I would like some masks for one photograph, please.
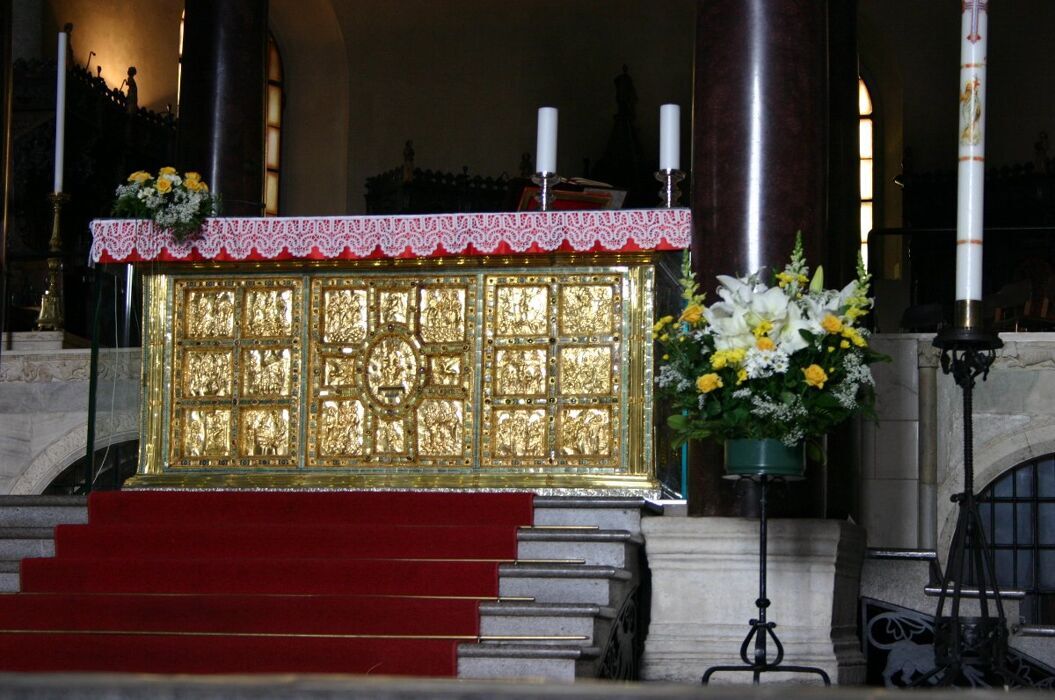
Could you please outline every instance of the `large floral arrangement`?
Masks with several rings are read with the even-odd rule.
[[[175,241],[182,241],[195,235],[200,229],[206,218],[217,214],[219,210],[219,198],[210,193],[208,186],[197,172],[186,172],[181,176],[174,167],[162,167],[156,176],[144,171],[137,171],[128,176],[126,183],[117,187],[113,212],[114,216],[152,220],[157,227],[170,230]]]
[[[663,317],[654,325],[654,336],[664,353],[657,379],[658,394],[669,398],[676,413],[667,420],[679,443],[691,438],[733,438],[778,439],[790,447],[820,436],[856,412],[873,413],[874,382],[868,365],[885,357],[869,348],[867,330],[858,325],[873,304],[868,295],[870,277],[859,260],[857,278],[840,290],[823,290],[823,271],[819,266],[811,281],[799,236],[788,264],[767,285],[759,272],[746,277],[719,276],[718,302],[706,306],[686,257],[681,274],[685,306],[679,318]]]

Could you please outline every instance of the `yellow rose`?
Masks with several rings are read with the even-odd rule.
[[[207,184],[204,182],[199,182],[197,186],[197,191],[204,192],[209,192],[209,188]]]
[[[173,175],[177,172],[175,168],[170,166],[166,166],[159,169],[159,175]]]
[[[773,340],[768,337],[760,337],[757,341],[756,346],[759,350],[770,351],[775,349],[775,344]]]
[[[143,171],[136,171],[128,176],[127,181],[130,182],[142,183],[147,180],[151,179],[152,176],[147,172]]]
[[[186,172],[184,176],[184,180],[190,182],[196,182],[200,181],[201,177],[198,172],[190,171],[191,172]]]
[[[816,364],[812,364],[803,370],[805,382],[810,386],[820,389],[822,389],[828,377],[823,368]]]
[[[696,381],[696,387],[699,392],[705,394],[709,393],[714,390],[723,386],[722,379],[715,373],[710,373],[700,376]]]
[[[822,328],[827,332],[833,334],[840,333],[843,329],[843,324],[839,318],[830,313],[825,316],[821,322]]]
[[[680,321],[689,323],[690,324],[698,324],[702,318],[703,310],[701,306],[697,304],[689,304],[683,311],[679,319]]]
[[[172,182],[166,179],[159,179],[156,183],[155,187],[159,193],[164,194],[170,192],[172,188]]]

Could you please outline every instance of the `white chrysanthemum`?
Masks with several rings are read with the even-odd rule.
[[[743,366],[749,378],[761,378],[788,371],[790,356],[781,349],[767,350],[760,350],[756,346],[747,351]]]

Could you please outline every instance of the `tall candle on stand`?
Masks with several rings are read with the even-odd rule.
[[[680,106],[675,104],[663,104],[660,109],[660,138],[659,167],[661,171],[680,169]]]
[[[62,192],[63,186],[65,119],[66,85],[67,38],[66,32],[58,32],[56,91],[56,113],[54,172],[53,191],[57,193]]]
[[[543,173],[556,173],[557,138],[558,122],[558,109],[551,107],[541,107],[538,112],[536,171]]]
[[[956,304],[955,325],[961,328],[975,328],[981,325],[981,307],[982,277],[985,109],[988,2],[984,0],[967,0],[961,3],[961,54],[958,141],[959,146],[956,266]]]

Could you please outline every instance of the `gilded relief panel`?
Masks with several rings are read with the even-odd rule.
[[[640,347],[651,325],[651,307],[638,296],[649,278],[631,266],[574,267],[518,261],[517,267],[364,266],[356,273],[324,266],[297,268],[292,272],[249,270],[221,275],[200,269],[170,276],[164,297],[165,334],[151,336],[151,359],[165,368],[148,375],[163,377],[154,404],[162,405],[155,427],[165,479],[223,481],[248,473],[284,484],[498,486],[617,488],[646,482],[651,448],[647,433],[651,354]]]
[[[173,285],[173,366],[177,375],[170,384],[168,402],[173,418],[169,423],[168,450],[170,466],[204,468],[290,466],[296,463],[299,417],[301,282],[298,278],[259,276],[248,278],[178,278]]]
[[[309,335],[311,365],[307,465],[313,467],[340,467],[366,470],[429,466],[465,466],[472,463],[475,428],[470,403],[474,393],[473,350],[475,339],[476,279],[468,275],[406,275],[362,276],[358,280],[320,275],[312,280],[311,304],[313,321]]]
[[[485,276],[483,401],[493,409],[484,412],[481,434],[481,466],[496,468],[536,467],[569,468],[619,468],[621,457],[618,441],[625,418],[621,397],[625,347],[620,332],[623,316],[623,276],[616,272],[588,274],[561,271],[552,273]]]

